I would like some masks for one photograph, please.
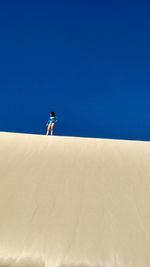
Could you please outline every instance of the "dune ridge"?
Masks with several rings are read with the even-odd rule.
[[[150,182],[150,142],[99,139],[89,138],[46,136],[0,132],[0,267],[101,267],[150,267]]]

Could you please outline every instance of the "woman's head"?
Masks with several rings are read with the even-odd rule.
[[[51,116],[55,117],[55,112],[51,111],[50,113],[50,117]]]

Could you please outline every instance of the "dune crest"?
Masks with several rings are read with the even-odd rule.
[[[45,136],[9,133],[0,133],[0,267],[127,267],[150,267],[150,261],[150,178],[150,142],[127,141],[85,138]]]

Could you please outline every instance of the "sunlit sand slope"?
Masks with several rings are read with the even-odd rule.
[[[113,140],[92,139],[68,137],[42,136],[7,133],[0,133],[0,267],[62,267],[69,266],[74,267],[78,266],[121,267],[150,267],[150,142],[121,141]]]

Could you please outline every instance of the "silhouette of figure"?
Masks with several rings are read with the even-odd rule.
[[[51,110],[49,119],[46,125],[47,126],[47,130],[46,135],[50,135],[49,134],[53,135],[55,126],[56,121],[57,123],[57,119],[55,113],[55,112],[52,111]]]

